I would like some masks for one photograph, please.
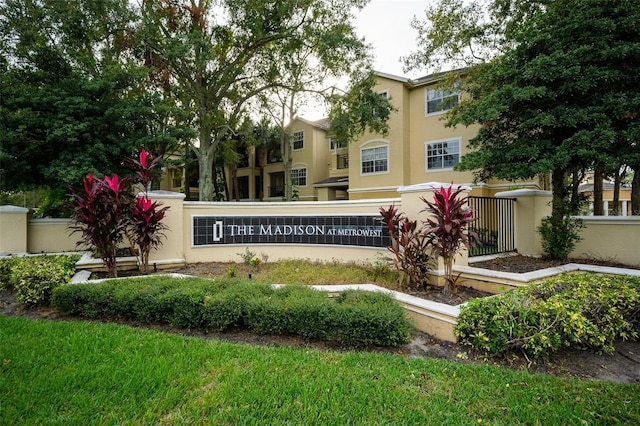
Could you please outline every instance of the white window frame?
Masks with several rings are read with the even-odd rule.
[[[292,137],[292,146],[294,151],[298,151],[304,149],[304,131],[300,130],[301,131],[297,131],[293,132]],[[301,146],[298,148],[295,147],[297,142],[301,142]]]
[[[364,143],[360,147],[360,155],[359,168],[361,176],[370,176],[375,175],[386,174],[390,173],[389,143],[389,141],[381,140],[375,140]],[[376,159],[374,152],[374,157],[371,161],[373,162],[374,171],[366,172],[363,171],[363,160],[365,151],[369,152],[376,150],[385,153],[386,166],[386,170],[376,170],[376,161],[380,161],[382,159]],[[368,146],[374,144],[374,146]]]
[[[331,137],[330,139],[329,137],[330,145],[330,150],[331,152],[335,152],[341,149],[346,148],[346,146],[340,146],[340,144],[337,138],[335,138]]]
[[[424,153],[425,163],[425,172],[433,172],[450,171],[460,162],[461,154],[462,137],[455,137],[451,138],[429,141],[425,142],[425,149]],[[457,145],[457,151],[450,155],[457,154],[457,162],[452,166],[432,168],[429,168],[429,154],[430,146],[438,144],[444,144],[446,143],[453,143]],[[444,158],[444,154],[437,154],[438,157]]]
[[[429,116],[438,115],[442,114],[451,109],[451,108],[444,109],[431,112],[429,110],[429,102],[439,101],[437,105],[441,105],[448,98],[457,97],[454,106],[458,104],[460,100],[460,92],[455,86],[450,90],[446,90],[436,89],[432,87],[427,87],[425,90],[425,116]],[[430,99],[430,93],[432,93],[435,95]]]
[[[294,186],[299,187],[306,187],[308,179],[307,178],[307,168],[306,166],[302,166],[300,167],[292,168],[291,171],[291,179],[295,181]],[[300,178],[303,177],[304,179],[304,184],[300,184]]]

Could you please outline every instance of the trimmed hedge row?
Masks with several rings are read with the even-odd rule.
[[[353,346],[399,346],[410,341],[412,327],[401,306],[387,294],[358,291],[346,291],[333,298],[328,298],[328,293],[314,290],[304,286],[287,286],[280,288],[234,279],[207,280],[196,278],[147,277],[139,279],[114,280],[91,284],[63,285],[53,291],[52,306],[65,313],[91,318],[110,317],[136,320],[149,323],[161,323],[183,328],[195,328],[213,331],[223,331],[238,327],[247,328],[261,334],[293,334],[309,339],[325,339]]]
[[[586,273],[582,274],[566,274],[526,288],[520,288],[495,297],[472,300],[463,308],[458,318],[458,323],[454,331],[460,342],[476,349],[492,353],[521,350],[534,357],[547,355],[564,347],[572,347],[608,353],[614,351],[613,343],[615,339],[636,339],[640,330],[640,279],[626,276],[611,276]]]
[[[43,256],[13,257],[0,259],[0,288],[14,288],[16,292],[16,297],[18,301],[28,306],[48,303],[53,289],[58,286],[70,282],[75,272],[75,263],[81,258],[76,255],[45,255]]]

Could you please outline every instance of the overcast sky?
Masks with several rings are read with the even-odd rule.
[[[355,22],[359,35],[365,37],[368,43],[372,45],[375,55],[374,70],[405,77],[416,78],[422,76],[423,72],[419,71],[413,71],[409,73],[404,72],[400,57],[405,56],[417,49],[417,32],[409,25],[415,16],[423,20],[424,11],[433,0],[372,0],[357,16]]]

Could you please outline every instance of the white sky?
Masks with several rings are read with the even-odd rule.
[[[421,71],[404,72],[400,57],[406,56],[413,51],[417,50],[417,32],[410,25],[415,15],[420,19],[424,19],[424,11],[434,0],[372,0],[365,8],[356,15],[355,25],[359,35],[365,37],[366,41],[372,45],[374,53],[374,70],[405,77],[416,78],[422,76]]]
[[[366,7],[356,14],[354,22],[358,35],[365,38],[366,42],[372,46],[374,57],[373,70],[403,77],[414,78],[423,76],[427,73],[421,70],[405,73],[400,58],[409,54],[417,49],[417,32],[409,25],[415,16],[423,20],[425,9],[436,0],[370,0]],[[327,116],[328,112],[322,107],[313,102],[300,108],[299,113],[302,117],[313,120],[319,119]]]

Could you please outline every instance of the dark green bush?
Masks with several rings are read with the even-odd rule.
[[[205,297],[203,317],[205,328],[217,331],[223,331],[233,327],[244,327],[248,326],[247,319],[249,302],[255,299],[261,299],[268,298],[274,291],[272,287],[268,285],[234,280],[234,285],[224,285],[218,292],[209,295]],[[225,283],[230,280],[224,280],[223,283]]]
[[[51,304],[63,312],[90,317],[106,316],[150,322],[167,323],[176,326],[221,331],[234,327],[247,327],[259,333],[270,334],[293,334],[308,338],[321,338],[358,346],[369,345],[396,346],[409,342],[411,326],[400,305],[387,295],[362,292],[346,292],[331,300],[326,292],[316,291],[304,286],[288,286],[277,289],[268,285],[234,280],[220,280],[151,278],[113,281],[92,284],[63,286],[55,289]]]
[[[204,301],[206,294],[203,286],[180,286],[169,290],[157,297],[155,304],[159,313],[157,321],[171,324],[172,326],[184,328],[200,328],[203,324],[203,315]]]
[[[399,346],[410,341],[412,326],[407,320],[403,308],[396,301],[386,294],[377,292],[369,292],[349,290],[342,293],[336,298],[340,311],[338,315],[340,322],[338,329],[339,336],[337,340],[350,345]]]
[[[575,274],[561,276],[527,288],[521,288],[499,296],[471,301],[461,310],[455,332],[461,343],[469,345],[476,349],[492,353],[520,350],[537,358],[552,353],[563,347],[572,347],[607,352],[613,351],[613,341],[618,338],[636,339],[640,330],[640,282],[638,278],[592,274]]]
[[[80,257],[73,255],[67,256],[37,256],[17,258],[2,267],[3,287],[13,287],[16,291],[16,299],[25,305],[30,306],[49,303],[52,290],[59,285],[69,283],[75,272],[75,263]],[[5,284],[7,270],[9,268],[8,280]]]

